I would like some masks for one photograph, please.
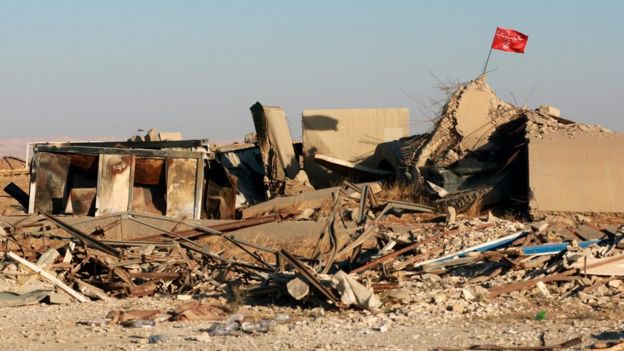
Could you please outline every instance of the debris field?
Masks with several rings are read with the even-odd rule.
[[[303,142],[293,141],[283,109],[256,103],[250,108],[254,129],[240,144],[214,145],[205,140],[183,140],[180,133],[150,132],[121,142],[37,143],[27,161],[4,157],[0,163],[0,180],[5,191],[0,203],[0,333],[11,349],[238,349],[251,346],[261,349],[338,349],[537,350],[582,349],[624,350],[621,306],[624,301],[624,175],[624,134],[564,119],[556,108],[544,104],[534,110],[501,101],[481,76],[472,81],[444,88],[448,97],[430,133],[409,136],[409,111],[405,108],[310,110],[302,112]]]

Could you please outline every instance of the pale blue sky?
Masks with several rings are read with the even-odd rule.
[[[410,107],[413,132],[428,128],[418,104],[404,92],[421,101],[442,96],[430,71],[443,81],[467,81],[480,73],[496,26],[514,28],[530,36],[525,55],[493,51],[489,84],[506,100],[526,101],[531,108],[546,102],[561,109],[563,116],[586,123],[599,123],[611,129],[624,130],[624,113],[621,106],[624,76],[624,53],[621,23],[624,12],[623,1],[229,1],[0,1],[0,137],[107,135],[125,137],[140,127],[182,131],[186,138],[235,139],[254,129],[248,108],[256,101],[285,108],[295,137],[300,136],[300,113],[305,108]]]

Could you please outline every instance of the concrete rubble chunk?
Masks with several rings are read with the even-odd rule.
[[[340,294],[340,301],[347,306],[351,305],[355,305],[363,309],[376,309],[381,306],[381,302],[378,296],[373,293],[372,289],[367,288],[358,282],[353,277],[342,271],[339,271],[334,274],[331,280],[332,285]]]
[[[452,149],[462,158],[466,152],[479,148],[488,142],[489,137],[498,126],[515,118],[519,117],[517,110],[511,105],[497,98],[496,93],[486,84],[486,76],[481,76],[476,79],[459,87],[450,97],[443,110],[441,115],[427,141],[417,154],[414,163],[416,167],[422,167],[430,163],[443,167],[451,163],[437,163],[437,160],[443,159],[442,155]]]
[[[454,207],[450,206],[448,208],[447,206],[446,221],[447,224],[451,224],[455,223],[456,219],[456,214],[457,216],[456,210]]]
[[[560,115],[560,110],[552,106],[543,104],[545,105],[540,105],[538,108],[538,112],[542,113],[543,114],[547,114],[555,117],[559,117]]]
[[[273,181],[278,182],[285,181],[286,177],[293,179],[295,178],[300,169],[298,161],[293,148],[293,142],[288,125],[285,112],[280,107],[272,106],[265,106],[258,102],[250,108],[252,115],[258,141],[261,152],[261,156],[265,167],[265,173],[268,182]]]
[[[301,300],[309,295],[310,289],[309,285],[302,280],[302,279],[297,277],[288,282],[286,286],[289,294],[297,300]]]

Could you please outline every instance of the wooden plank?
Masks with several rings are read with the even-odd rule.
[[[131,185],[131,178],[130,178],[132,162],[132,157],[129,155],[119,155],[101,154],[99,162],[97,191],[96,202],[96,216],[120,212],[126,212],[129,205],[129,193]]]
[[[135,164],[135,170],[134,183],[142,185],[159,185],[163,176],[165,159],[161,158],[155,158],[137,157]]]
[[[69,287],[57,278],[40,267],[26,260],[12,252],[8,252],[7,256],[38,274],[43,278],[47,280],[68,294],[75,299],[80,302],[86,302],[90,300],[85,296]]]
[[[624,255],[619,256],[607,257],[597,259],[597,258],[590,257],[586,259],[581,259],[575,262],[572,266],[579,268],[583,274],[589,275],[610,276],[624,276],[624,261],[621,259]]]
[[[490,297],[494,298],[500,295],[508,293],[519,290],[530,289],[537,285],[538,282],[549,282],[561,280],[566,280],[572,275],[577,273],[577,269],[573,269],[555,274],[541,277],[529,280],[511,283],[501,286],[494,287],[489,290]]]

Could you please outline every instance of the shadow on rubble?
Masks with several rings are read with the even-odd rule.
[[[313,294],[300,301],[296,300],[285,291],[275,286],[261,286],[254,288],[247,289],[243,288],[244,283],[240,281],[227,282],[225,290],[228,303],[234,310],[242,306],[275,306],[291,308],[314,308],[321,307],[328,310],[337,307],[330,304],[325,300]]]
[[[619,340],[624,339],[624,332],[620,331],[607,331],[603,332],[600,332],[602,333],[592,335],[592,337],[598,340],[604,341],[613,340]]]
[[[521,117],[502,125],[495,130],[486,144],[471,151],[463,158],[446,167],[438,167],[431,165],[422,168],[421,172],[425,180],[443,189],[447,193],[441,196],[439,191],[431,193],[430,201],[440,212],[451,206],[460,212],[470,215],[479,215],[489,210],[501,217],[528,218],[527,202],[528,186],[528,155],[524,130],[526,118]]]

